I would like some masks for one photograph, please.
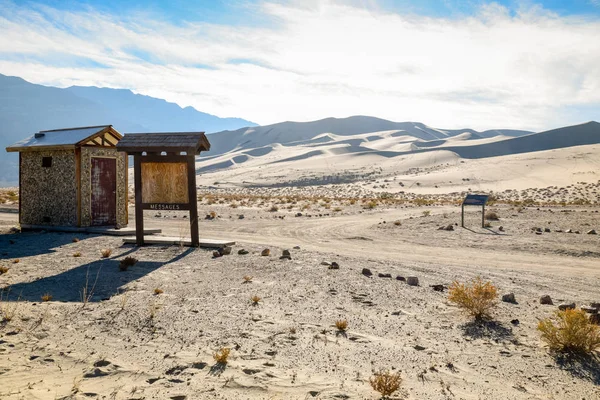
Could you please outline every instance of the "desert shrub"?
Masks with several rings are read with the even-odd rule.
[[[485,219],[488,220],[492,221],[496,221],[500,219],[497,213],[493,211],[490,211],[485,214]]]
[[[344,332],[346,331],[348,327],[348,323],[346,319],[342,319],[344,320],[336,320],[335,322],[335,326],[338,330],[339,331]]]
[[[81,252],[75,252],[73,255],[73,257],[81,257]]]
[[[332,210],[335,212],[341,212],[342,210],[343,209],[339,207],[336,207]]]
[[[136,258],[129,256],[120,261],[119,268],[121,271],[125,271],[130,267],[135,265],[138,261]]]
[[[276,212],[280,209],[275,205],[274,205],[268,210],[271,212]]]
[[[245,275],[243,278],[244,282],[242,283],[251,283],[253,278],[252,276]]]
[[[15,264],[19,263],[20,261],[20,259],[14,259],[13,262]]]
[[[159,288],[155,288],[154,290],[154,294],[156,295],[160,295],[161,294],[165,292],[163,290]]]
[[[261,301],[261,297],[260,297],[256,295],[252,296],[250,300],[251,300],[252,304],[256,306]]]
[[[80,240],[80,239],[75,237],[75,238],[72,239],[72,242],[75,243],[79,242]]]
[[[377,206],[377,202],[373,201],[369,201],[364,207],[364,208],[369,209],[373,209]]]
[[[226,347],[224,347],[215,352],[213,356],[214,360],[219,364],[227,364],[231,349]]]
[[[470,282],[465,284],[454,281],[449,288],[449,301],[466,310],[471,315],[477,319],[489,318],[491,309],[497,304],[498,290],[490,281],[484,282],[480,276]]]
[[[111,256],[112,252],[112,250],[110,249],[103,249],[101,252],[102,258],[107,258]]]
[[[53,298],[53,296],[49,293],[47,293],[42,296],[41,295],[41,299],[43,302],[47,302],[52,300]]]
[[[4,266],[0,266],[0,275],[7,273],[10,269],[10,268]]]
[[[431,211],[430,210],[426,210],[422,212],[422,214],[425,218],[426,217],[431,215]]]
[[[541,333],[541,338],[553,351],[584,353],[590,353],[600,347],[600,326],[593,324],[583,310],[567,309],[566,311],[556,311],[556,322],[549,318],[540,321],[537,328]]]
[[[387,371],[382,371],[375,374],[368,380],[373,389],[381,394],[383,398],[385,398],[391,395],[399,389],[402,383],[401,377],[399,373],[391,373]]]
[[[491,226],[492,226],[490,222],[485,222],[483,226],[485,228],[491,228]]]
[[[401,221],[398,220],[394,222],[395,227],[396,226],[400,226],[402,225]]]
[[[214,211],[210,211],[209,214],[213,219],[217,217],[217,213]]]

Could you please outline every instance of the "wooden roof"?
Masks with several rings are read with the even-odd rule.
[[[85,146],[104,147],[115,147],[116,145],[123,136],[110,125],[103,125],[99,126],[83,127],[41,131],[6,148],[6,152],[40,151],[45,150],[67,150]]]
[[[124,138],[117,144],[117,150],[133,154],[141,154],[142,152],[151,153],[159,153],[161,152],[174,153],[186,152],[188,154],[200,154],[201,151],[208,151],[210,148],[210,143],[203,132],[175,132],[173,133],[131,133],[125,134]]]

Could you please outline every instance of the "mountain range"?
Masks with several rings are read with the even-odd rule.
[[[376,160],[397,160],[398,165],[404,156],[425,153],[452,155],[461,159],[476,159],[556,149],[600,143],[600,123],[594,122],[537,133],[522,130],[496,129],[481,132],[471,129],[437,129],[418,122],[395,122],[368,116],[354,116],[346,118],[329,118],[308,122],[285,122],[263,126],[238,118],[221,118],[159,99],[133,93],[129,90],[74,86],[63,89],[32,84],[20,78],[0,75],[0,121],[1,125],[0,146],[2,148],[40,130],[111,123],[119,132],[206,131],[211,145],[211,151],[201,155],[198,161],[198,172],[203,173],[230,170],[239,175],[239,167],[273,169],[275,174],[282,164],[290,168],[308,168],[323,162],[328,166],[343,162],[350,165],[360,157]],[[18,176],[16,155],[0,152],[0,186],[15,185]]]
[[[78,86],[59,88],[33,84],[20,78],[0,74],[0,149],[41,130],[46,130],[73,127],[111,124],[120,132],[200,131],[211,132],[255,126],[253,122],[238,118],[222,118],[198,111],[191,107],[182,108],[176,104],[159,99],[133,93],[129,90]],[[0,186],[15,185],[18,177],[16,154],[10,154],[0,151]]]

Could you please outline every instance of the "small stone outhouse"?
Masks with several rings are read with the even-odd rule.
[[[89,227],[93,226],[124,227],[128,222],[128,194],[127,155],[116,151],[116,145],[123,136],[110,125],[41,131],[6,148],[7,152],[19,152],[19,221],[22,228],[35,228],[41,226]]]

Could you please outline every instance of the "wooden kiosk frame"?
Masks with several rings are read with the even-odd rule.
[[[202,151],[210,150],[210,144],[202,131],[191,133],[146,133],[126,134],[122,140],[117,144],[117,150],[134,156],[135,208],[136,232],[136,246],[144,246],[144,231],[143,210],[163,211],[168,210],[189,210],[191,238],[191,246],[199,247],[199,236],[196,181],[195,158]]]
[[[485,207],[487,203],[489,197],[488,195],[474,194],[468,194],[465,198],[462,203],[461,210],[461,227],[465,228],[464,227],[464,210],[465,206],[482,206],[482,227],[485,227]]]

